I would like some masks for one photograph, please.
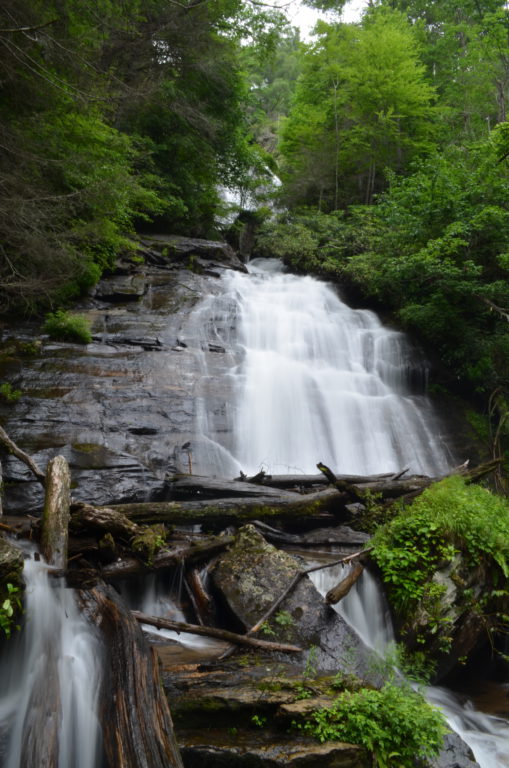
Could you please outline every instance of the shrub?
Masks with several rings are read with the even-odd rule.
[[[400,687],[387,681],[380,690],[364,688],[356,692],[345,691],[336,698],[332,706],[314,711],[302,728],[321,742],[337,740],[360,745],[372,752],[378,768],[386,768],[396,765],[400,768],[415,768],[416,759],[426,760],[438,755],[443,743],[443,738],[447,730],[444,719],[440,711],[427,703],[421,696],[407,685]]]
[[[85,315],[73,314],[65,311],[59,310],[53,313],[48,313],[43,326],[43,330],[55,339],[67,341],[72,341],[80,343],[87,344],[91,342],[92,338],[89,321]]]
[[[373,542],[374,548],[372,556],[380,568],[384,582],[389,586],[391,598],[395,607],[404,613],[410,610],[425,597],[429,579],[442,562],[451,562],[457,552],[461,552],[468,567],[477,567],[483,564],[492,575],[492,581],[496,583],[499,575],[505,580],[509,575],[509,504],[506,500],[477,485],[469,485],[459,476],[452,476],[430,486],[410,507],[403,507],[396,517],[376,533]]]
[[[18,401],[22,393],[21,390],[14,389],[10,383],[6,382],[0,384],[0,401],[5,401],[8,403],[14,403]]]

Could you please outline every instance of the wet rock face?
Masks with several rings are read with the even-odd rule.
[[[444,747],[437,758],[430,762],[430,768],[480,768],[471,750],[465,742],[455,733],[446,734],[444,741]]]
[[[285,599],[275,617],[268,622],[268,630],[278,641],[294,643],[308,649],[303,662],[323,670],[333,670],[358,674],[362,677],[368,675],[370,653],[342,618],[326,603],[306,575]],[[232,614],[247,629],[256,624],[290,583],[301,567],[298,561],[290,555],[268,544],[252,525],[247,525],[239,531],[233,546],[221,556],[212,574],[215,586]]]
[[[92,324],[93,342],[86,346],[51,341],[46,337],[32,356],[0,355],[0,376],[24,393],[14,407],[0,402],[0,421],[12,439],[28,453],[34,456],[43,470],[51,457],[62,453],[72,466],[72,498],[98,504],[147,500],[163,493],[165,473],[177,469],[197,471],[198,451],[195,421],[198,401],[208,409],[201,386],[202,361],[213,357],[216,368],[225,355],[209,349],[203,326],[203,316],[196,320],[192,310],[201,298],[221,289],[213,276],[226,268],[246,269],[227,244],[181,238],[162,237],[146,240],[144,265],[120,264],[116,273],[100,282],[94,297],[77,309],[88,316]],[[4,455],[5,514],[37,513],[42,508],[42,492],[20,461]],[[24,336],[29,341],[40,333],[40,327],[30,323],[25,328],[5,329],[4,338]],[[219,413],[226,394],[219,392],[210,408]],[[195,271],[182,268],[191,260]]]
[[[23,557],[21,551],[7,540],[4,536],[0,534],[0,598],[6,598],[6,585],[9,583],[15,586],[19,589],[22,585]]]

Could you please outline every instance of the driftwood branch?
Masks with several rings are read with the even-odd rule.
[[[32,472],[40,483],[44,486],[45,484],[45,475],[32,458],[18,447],[7,434],[4,429],[0,426],[0,444],[4,445],[7,450],[26,465]]]
[[[179,622],[148,615],[138,611],[133,611],[133,616],[138,622],[148,624],[155,627],[173,630],[179,632],[185,632],[198,635],[212,637],[236,644],[265,650],[298,653],[302,651],[302,648],[293,645],[264,641],[244,635],[240,635],[229,631],[216,628],[195,625],[183,622]]]

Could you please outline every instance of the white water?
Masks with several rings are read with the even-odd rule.
[[[404,335],[383,326],[373,311],[350,309],[329,285],[313,278],[285,274],[279,261],[257,259],[249,265],[250,275],[231,271],[223,277],[222,296],[210,298],[203,306],[204,347],[210,342],[224,346],[230,356],[230,372],[218,383],[213,371],[204,370],[204,379],[216,393],[215,413],[201,411],[199,428],[205,437],[206,448],[198,458],[197,472],[227,476],[240,469],[251,474],[262,468],[273,473],[316,472],[316,463],[321,460],[339,473],[374,473],[396,471],[408,466],[411,472],[437,475],[452,462],[437,418],[423,390],[427,371],[415,362]],[[217,414],[221,410],[224,416],[222,427],[218,427]]]
[[[472,703],[461,699],[448,690],[440,687],[428,687],[424,692],[428,701],[442,709],[449,725],[471,748],[481,768],[501,768],[509,765],[509,721],[476,710]],[[381,590],[370,572],[365,570],[362,576],[345,598],[335,607],[340,614],[360,636],[364,642],[382,656],[390,654],[395,641],[389,610]],[[315,585],[323,596],[348,573],[340,565],[309,574]]]
[[[131,585],[126,581],[121,587],[121,592],[129,607],[133,610],[138,610],[148,615],[184,622],[188,620],[179,605],[181,596],[182,586],[169,583],[169,577],[151,574],[144,578],[143,584]],[[195,649],[201,652],[214,649],[223,650],[224,643],[213,639],[167,629],[157,629],[150,625],[141,624],[144,631],[157,637],[170,640],[189,649]],[[178,595],[173,596],[173,589],[176,585]]]
[[[24,626],[20,633],[14,632],[7,644],[7,653],[0,666],[0,765],[4,768],[31,768],[43,764],[41,756],[45,752],[42,740],[53,733],[58,741],[58,768],[97,768],[101,759],[101,738],[97,714],[101,675],[101,658],[100,645],[95,631],[80,613],[72,591],[48,577],[46,565],[28,558],[24,573],[26,589]],[[28,735],[31,741],[30,746],[25,743]]]

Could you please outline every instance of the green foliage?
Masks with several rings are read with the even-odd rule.
[[[0,401],[4,401],[8,403],[12,404],[18,401],[22,394],[22,391],[14,388],[11,384],[7,382],[0,383]]]
[[[89,320],[86,316],[78,314],[72,314],[62,310],[58,310],[47,314],[43,327],[44,332],[48,333],[51,337],[59,340],[76,342],[84,344],[90,343],[92,339]]]
[[[340,694],[331,706],[313,712],[307,723],[303,726],[304,730],[322,742],[336,740],[360,745],[373,753],[377,768],[386,768],[396,765],[400,768],[414,768],[416,759],[424,760],[436,756],[440,750],[447,730],[443,716],[438,710],[426,703],[422,696],[407,686],[400,687],[392,683],[386,683],[380,691],[364,688],[356,692],[346,691]]]
[[[381,9],[367,16],[361,28],[341,24],[320,26],[321,36],[304,57],[302,75],[298,82],[291,112],[284,126],[281,148],[286,200],[294,204],[315,204],[324,210],[334,210],[356,202],[371,202],[373,195],[384,186],[384,170],[388,167],[401,170],[411,159],[429,152],[434,146],[435,111],[433,105],[434,89],[426,80],[423,67],[418,58],[418,44],[411,28],[400,13]]]
[[[397,516],[376,533],[372,541],[374,548],[372,556],[380,569],[384,582],[388,587],[392,602],[400,614],[409,615],[420,602],[430,615],[440,621],[440,602],[443,592],[443,586],[430,581],[432,575],[439,568],[453,561],[457,552],[461,552],[469,567],[483,567],[496,584],[498,571],[505,580],[509,575],[509,502],[477,485],[467,485],[460,476],[452,476],[430,486],[410,507],[403,507]]]
[[[15,625],[15,612],[21,608],[21,601],[19,593],[19,589],[10,583],[7,583],[6,587],[8,596],[5,599],[0,605],[0,627],[8,638],[9,638]]]
[[[157,525],[147,526],[142,532],[133,537],[130,543],[133,551],[140,553],[145,559],[148,565],[151,566],[155,555],[165,546],[167,537],[167,531],[162,523]]]

